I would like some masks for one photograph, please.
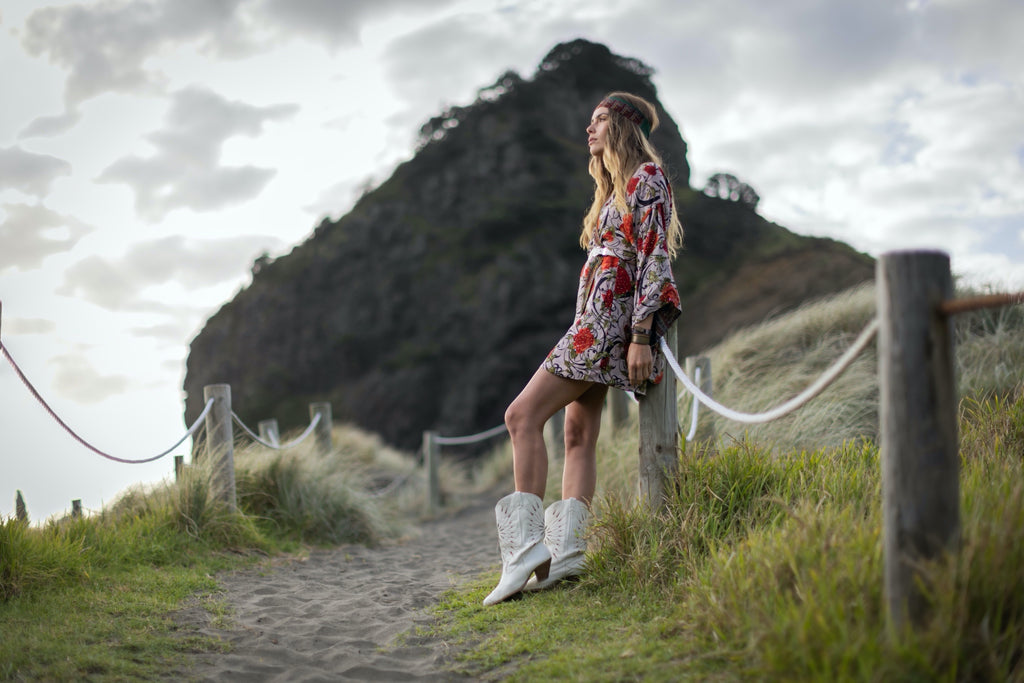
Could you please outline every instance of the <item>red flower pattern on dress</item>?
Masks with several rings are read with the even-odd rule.
[[[582,271],[577,297],[576,322],[550,352],[544,363],[546,369],[561,377],[597,382],[640,393],[663,377],[665,359],[658,348],[652,349],[654,364],[649,380],[638,388],[629,384],[626,358],[632,322],[656,313],[660,330],[679,317],[679,294],[673,279],[665,232],[672,215],[671,189],[663,172],[653,162],[645,162],[627,182],[628,194],[624,210],[612,197],[603,206],[588,247],[591,255]]]
[[[643,251],[646,256],[651,256],[653,253],[657,245],[658,237],[657,231],[652,229],[647,233],[644,246]]]
[[[678,292],[675,286],[670,283],[665,283],[662,288],[659,299],[663,303],[670,303],[678,308],[679,302]]]
[[[616,273],[616,277],[614,289],[614,295],[621,295],[630,292],[633,287],[633,283],[629,273],[625,268],[619,267]]]
[[[581,353],[589,348],[594,344],[595,338],[589,328],[584,327],[576,333],[573,339],[573,347],[577,354]]]

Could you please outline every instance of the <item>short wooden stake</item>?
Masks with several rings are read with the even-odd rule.
[[[180,455],[174,455],[174,464],[175,480],[179,481],[182,479],[184,471],[184,456]]]
[[[271,418],[258,422],[258,431],[260,439],[275,446],[279,446],[280,442],[279,427],[276,419]]]
[[[679,435],[676,384],[675,374],[668,369],[659,384],[648,386],[645,396],[638,396],[639,412],[639,501],[653,509],[660,509],[664,506],[670,483],[675,478],[678,468]],[[675,327],[671,327],[667,340],[670,348],[675,348]]]
[[[317,451],[321,454],[325,455],[331,452],[332,446],[332,417],[331,404],[326,402],[320,402],[316,403],[311,403],[309,407],[311,422],[318,413],[321,417],[314,431],[315,440]]]
[[[73,519],[80,519],[82,516],[82,503],[81,499],[73,499],[72,502],[72,510],[71,515]]]
[[[15,508],[16,512],[15,513],[16,519],[21,522],[28,522],[28,516],[27,509],[21,490],[16,490]]]
[[[437,432],[428,430],[423,432],[423,448],[424,464],[427,482],[427,488],[425,504],[425,511],[427,515],[434,515],[440,507],[439,463],[440,457],[440,448],[437,442]]]
[[[549,454],[554,460],[559,461],[564,460],[565,453],[564,436],[564,430],[566,409],[562,408],[551,417],[547,423],[549,439]]]
[[[613,433],[616,433],[628,423],[629,411],[629,398],[625,391],[615,388],[610,388],[608,392],[606,402],[609,408],[611,428]]]
[[[921,586],[920,562],[935,559],[956,550],[960,537],[958,435],[954,369],[952,321],[938,311],[940,303],[954,296],[948,254],[931,251],[883,253],[876,265],[877,303],[880,325],[879,330],[880,416],[883,506],[884,590],[887,613],[892,632],[897,635],[904,627],[921,624],[927,617],[927,600]]]
[[[236,491],[233,460],[233,444],[231,395],[230,384],[217,384],[204,386],[204,403],[214,398],[214,403],[206,418],[205,425],[207,440],[207,457],[211,458],[211,487],[215,497],[223,502],[233,511],[237,510]]]

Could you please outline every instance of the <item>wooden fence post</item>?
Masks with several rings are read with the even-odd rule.
[[[606,401],[609,409],[611,426],[613,434],[618,432],[628,422],[629,410],[629,398],[625,391],[614,388],[610,388],[608,392]]]
[[[679,436],[676,385],[675,375],[667,366],[661,383],[649,386],[645,396],[638,396],[639,413],[639,496],[641,503],[647,505],[652,509],[659,509],[664,505],[669,481],[673,479],[678,469]],[[675,325],[670,329],[667,339],[670,348],[675,348]]]
[[[184,456],[180,455],[174,455],[174,465],[175,481],[181,481],[184,471]]]
[[[565,408],[563,407],[550,418],[547,424],[550,444],[549,453],[555,459],[560,461],[564,460],[565,452],[564,438]]]
[[[933,250],[883,253],[876,265],[877,300],[879,319],[880,427],[881,437],[885,603],[892,632],[921,623],[927,616],[927,602],[920,585],[922,578],[916,568],[920,561],[938,558],[956,549],[960,539],[958,435],[954,369],[952,321],[937,310],[940,303],[953,297],[949,256]]]
[[[695,381],[696,375],[696,369],[700,369],[701,378],[698,387],[705,395],[713,398],[713,392],[712,371],[710,358],[703,356],[688,356],[685,360],[685,371],[686,375]],[[714,440],[715,436],[714,423],[710,420],[704,420],[705,429],[698,429],[698,433],[703,433],[705,440]],[[691,410],[693,405],[692,396],[690,396]],[[684,431],[688,431],[688,425]]]
[[[320,414],[320,419],[314,431],[315,442],[317,450],[322,456],[330,453],[332,446],[332,417],[331,404],[327,402],[318,402],[309,404],[310,416],[311,422],[316,415]]]
[[[28,522],[28,517],[27,508],[21,491],[17,489],[15,502],[16,518],[19,522]]]
[[[237,510],[236,493],[233,458],[232,414],[230,384],[217,384],[204,386],[204,403],[214,398],[214,403],[206,418],[205,425],[207,440],[207,457],[211,457],[211,488],[215,497],[225,502],[232,511]]]
[[[427,483],[427,487],[425,503],[425,511],[428,516],[436,513],[440,506],[439,467],[440,449],[436,440],[437,432],[428,430],[423,432],[423,452]]]
[[[258,431],[260,439],[275,446],[280,446],[280,435],[278,423],[276,419],[272,418],[271,419],[263,420],[258,423]]]
[[[73,519],[80,519],[82,516],[82,503],[81,499],[73,499],[72,502],[72,508],[71,515]]]

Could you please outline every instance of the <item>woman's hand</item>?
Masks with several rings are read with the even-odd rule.
[[[628,375],[630,383],[634,386],[638,386],[648,379],[653,369],[653,360],[651,347],[645,344],[630,343],[628,347],[627,352],[627,359]]]

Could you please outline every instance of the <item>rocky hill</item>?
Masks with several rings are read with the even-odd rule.
[[[284,430],[308,424],[308,403],[330,400],[336,421],[349,422],[378,433],[395,446],[415,449],[425,428],[456,436],[499,425],[505,408],[572,320],[577,277],[585,255],[578,246],[579,223],[593,193],[584,128],[596,103],[609,90],[627,90],[658,102],[648,65],[613,54],[604,46],[579,40],[554,47],[530,79],[506,72],[470,106],[452,108],[424,124],[417,154],[337,221],[323,220],[306,241],[281,258],[256,261],[252,284],[214,314],[191,344],[185,381],[187,423],[202,409],[202,386],[214,383],[231,384],[235,411],[249,424],[275,416]],[[673,119],[659,104],[662,127],[652,135],[672,178],[687,242],[675,265],[683,306],[680,353],[693,353],[720,340],[727,332],[872,277],[872,260],[834,241],[800,237],[761,218],[746,204],[706,196],[691,189],[685,144]]]

